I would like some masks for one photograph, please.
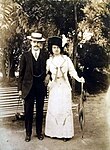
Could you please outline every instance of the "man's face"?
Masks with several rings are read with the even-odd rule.
[[[43,42],[37,41],[32,40],[31,43],[31,45],[34,50],[41,49],[43,48]]]

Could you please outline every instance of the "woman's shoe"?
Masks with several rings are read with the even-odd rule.
[[[70,140],[70,138],[63,138],[63,141],[66,142]]]
[[[67,138],[63,138],[63,141],[66,142],[67,142],[68,139]]]

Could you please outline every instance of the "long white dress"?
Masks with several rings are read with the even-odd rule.
[[[57,57],[51,57],[51,58],[47,60],[47,70],[51,72],[52,74],[52,80],[49,84],[49,92],[48,107],[46,116],[45,131],[45,135],[50,136],[48,137],[66,138],[72,138],[74,135],[74,128],[73,117],[72,106],[71,89],[67,76],[67,72],[70,71],[70,75],[73,76],[75,76],[77,80],[79,79],[70,58],[64,55],[61,55]]]

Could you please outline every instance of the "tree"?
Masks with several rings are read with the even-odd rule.
[[[19,51],[18,53],[21,44],[19,40],[19,35],[20,33],[22,38],[22,36],[21,32],[24,33],[28,32],[29,29],[28,24],[28,19],[27,21],[28,16],[22,10],[21,6],[16,3],[15,3],[12,1],[11,0],[9,4],[9,2],[8,0],[3,3],[1,3],[2,13],[3,16],[2,21],[1,36],[2,42],[1,47],[3,56],[4,56],[2,60],[2,68],[3,76],[6,77],[6,76],[10,78],[11,77],[15,77],[15,74],[16,66],[18,62],[19,56]],[[15,41],[17,42],[13,43],[13,42],[15,38]],[[17,38],[18,41],[16,41]]]
[[[110,30],[110,26],[108,24],[109,12],[110,14],[109,7],[109,3],[106,1],[89,1],[86,6],[83,10],[84,10],[85,16],[83,20],[78,25],[78,31],[79,33],[78,38],[79,42],[78,51],[78,63],[79,63],[84,66],[86,78],[90,78],[87,80],[93,84],[92,80],[89,80],[94,77],[92,76],[91,78],[91,74],[94,74],[94,70],[96,70],[98,71],[95,71],[95,75],[99,73],[99,71],[102,75],[102,76],[99,81],[95,80],[95,84],[97,84],[92,86],[96,87],[100,82],[105,87],[103,80],[103,76],[104,72],[102,70],[105,68],[107,68],[108,63],[108,46],[110,42],[108,37],[109,35],[108,31]],[[105,83],[107,83],[107,81],[105,78]]]
[[[92,41],[97,44],[103,47],[107,47],[106,46],[108,42],[107,36],[104,35],[104,29],[106,32],[106,25],[105,27],[104,17],[107,23],[108,20],[106,19],[110,12],[108,6],[107,8],[108,3],[107,2],[103,2],[91,0],[91,1],[87,3],[86,8],[85,6],[83,10],[85,15],[85,16],[82,21],[78,24],[78,31],[81,39],[79,39],[80,44],[81,43],[85,43],[87,41],[91,40],[92,37]]]

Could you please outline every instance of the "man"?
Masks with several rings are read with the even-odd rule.
[[[36,133],[39,140],[43,140],[42,128],[43,116],[43,111],[45,92],[46,91],[45,88],[44,81],[46,74],[46,61],[48,57],[48,53],[43,47],[45,41],[47,41],[43,38],[41,33],[32,33],[31,36],[27,36],[28,39],[31,40],[31,50],[28,51],[23,53],[23,54],[20,61],[19,78],[18,85],[19,94],[24,100],[24,106],[25,120],[25,124],[26,134],[25,141],[28,142],[31,140],[32,131],[33,113],[35,99],[36,101]]]

